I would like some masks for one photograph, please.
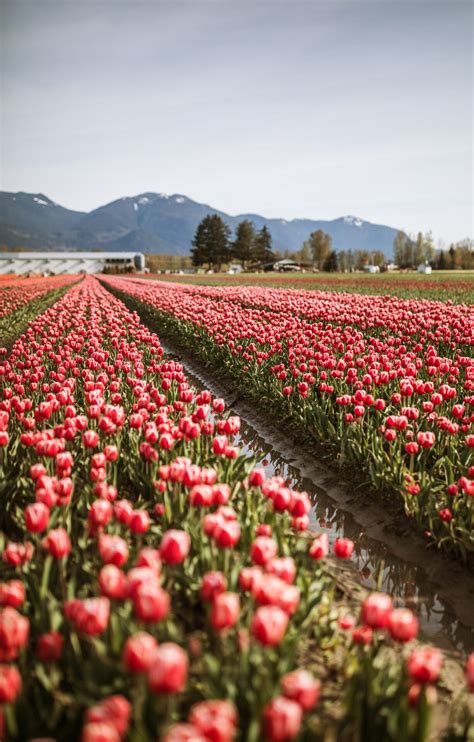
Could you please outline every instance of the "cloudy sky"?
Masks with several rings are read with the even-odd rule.
[[[450,241],[473,235],[472,130],[473,77],[472,2],[463,0],[146,0],[1,0],[1,189],[42,192],[67,207],[88,210],[118,197],[149,191],[182,193],[233,214],[250,211],[283,218],[333,218],[349,213],[411,231],[432,229],[435,237]]]

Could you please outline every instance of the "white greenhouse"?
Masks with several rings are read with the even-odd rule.
[[[132,270],[140,272],[145,271],[145,257],[143,253],[121,252],[1,252],[0,257],[0,274],[12,274],[19,275],[40,274],[53,275],[86,273],[91,274],[100,273],[105,270],[118,272]]]

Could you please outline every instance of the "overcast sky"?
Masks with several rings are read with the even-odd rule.
[[[169,0],[0,0],[2,65],[1,189],[42,192],[67,207],[87,210],[119,197],[147,191],[181,193],[231,213],[254,212],[270,217],[333,218],[348,214],[412,231],[432,229],[436,239],[456,240],[473,234],[473,74],[472,3],[468,0]]]

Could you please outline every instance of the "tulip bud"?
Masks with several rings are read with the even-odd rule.
[[[190,551],[191,542],[189,534],[181,530],[170,529],[163,536],[160,547],[160,557],[165,563],[172,564],[182,563]]]
[[[400,642],[408,642],[417,636],[418,630],[418,621],[414,614],[408,609],[400,608],[392,611],[389,617],[388,624],[389,631],[393,639]]]
[[[281,683],[283,695],[288,698],[297,702],[305,712],[315,707],[320,697],[320,681],[316,679],[308,672],[304,670],[297,670],[287,674],[282,678]]]
[[[251,629],[252,634],[257,641],[264,646],[270,646],[278,644],[284,637],[288,624],[288,614],[279,607],[272,605],[267,605],[257,609],[252,620]]]
[[[17,668],[12,665],[0,664],[0,704],[9,704],[15,701],[21,690],[22,686],[21,676]]]
[[[41,502],[36,502],[25,507],[25,525],[27,530],[32,533],[39,533],[45,530],[48,526],[50,513],[49,508]]]
[[[59,559],[66,557],[71,551],[71,543],[68,534],[64,528],[59,528],[50,531],[47,535],[43,542],[44,547],[54,558]]]
[[[43,662],[56,662],[61,656],[64,641],[62,635],[58,632],[55,631],[43,634],[38,639],[36,645],[36,656]]]
[[[155,638],[146,632],[139,632],[128,638],[125,643],[122,658],[123,663],[128,672],[135,673],[144,673],[148,671],[153,661],[154,654],[158,644]]]
[[[153,660],[148,675],[148,684],[153,693],[180,693],[184,688],[186,683],[188,670],[188,659],[185,651],[179,645],[172,643],[166,643],[159,645],[153,656]]]
[[[212,604],[210,617],[212,626],[218,631],[224,630],[234,626],[238,619],[240,610],[240,600],[238,594],[230,592],[222,592],[215,596]]]
[[[388,626],[390,616],[393,609],[392,599],[386,594],[382,593],[373,593],[364,600],[361,613],[362,619],[365,625],[369,626],[373,629],[382,629]]]
[[[265,739],[269,742],[287,742],[297,737],[301,727],[303,713],[300,705],[294,701],[279,695],[265,706],[263,713],[263,730]]]

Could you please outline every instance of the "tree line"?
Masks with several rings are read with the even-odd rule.
[[[244,269],[268,264],[283,258],[290,258],[302,265],[326,272],[351,272],[355,270],[363,270],[368,264],[383,269],[388,261],[382,250],[341,250],[337,251],[333,248],[331,236],[320,229],[312,232],[299,250],[295,252],[288,250],[282,252],[273,249],[271,235],[266,225],[257,231],[251,221],[247,219],[239,222],[233,240],[230,228],[218,214],[208,214],[198,225],[192,244],[191,255],[192,265],[214,267],[220,270],[223,265],[238,261]],[[474,254],[472,241],[467,240],[451,245],[448,250],[435,250],[431,232],[424,234],[420,232],[414,238],[399,230],[394,240],[393,251],[395,264],[401,269],[415,269],[422,263],[428,263],[436,269],[474,269]]]
[[[272,237],[265,224],[260,231],[256,231],[253,224],[250,220],[244,220],[238,224],[234,240],[231,239],[231,230],[219,215],[207,215],[198,226],[192,244],[191,256],[193,265],[198,266],[207,265],[209,269],[215,266],[220,270],[221,266],[234,260],[238,260],[244,268],[252,264],[269,263],[275,259],[275,255],[272,249]]]
[[[403,232],[399,231],[394,239],[394,262],[401,269],[413,269],[424,263],[428,263],[435,269],[474,269],[474,249],[472,240],[466,239],[450,245],[448,249],[435,249],[431,232],[424,234],[419,231],[415,239]]]

